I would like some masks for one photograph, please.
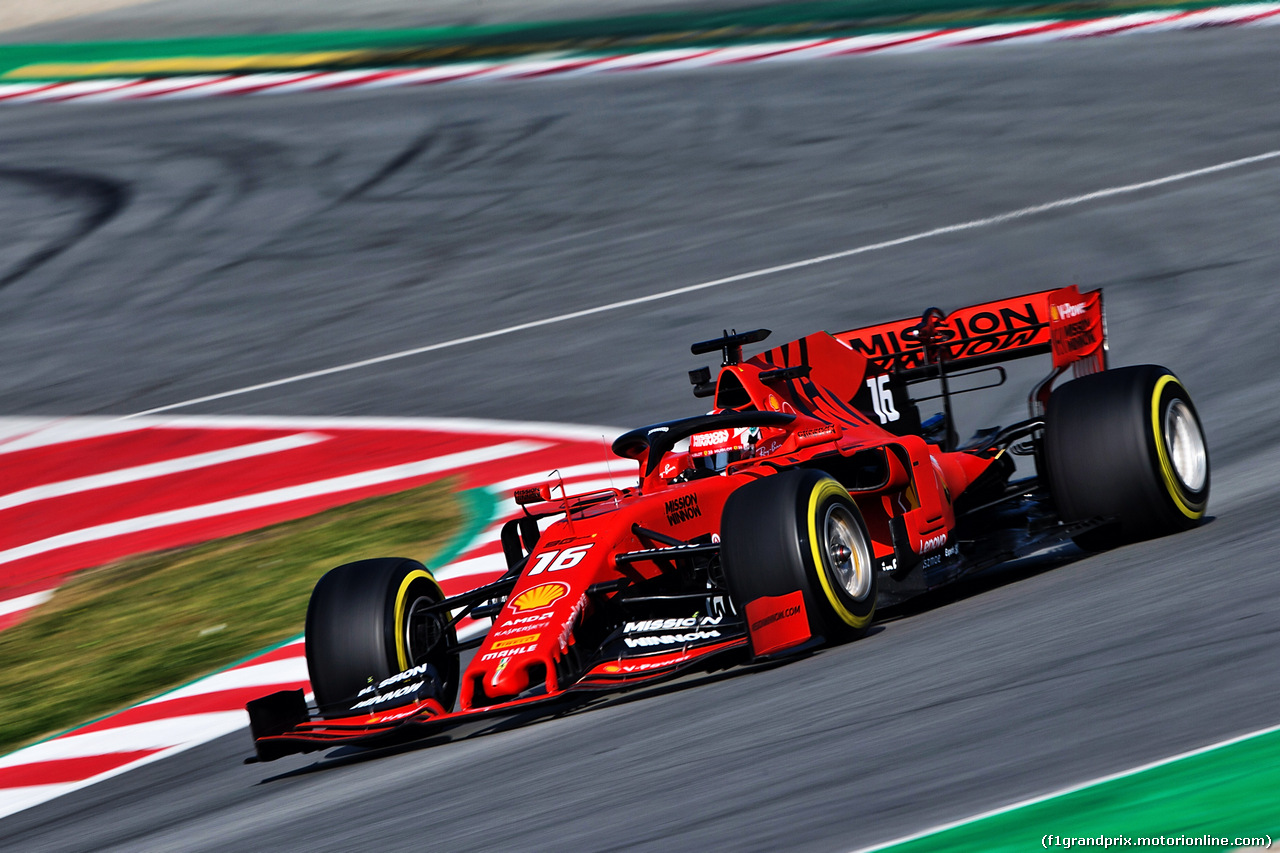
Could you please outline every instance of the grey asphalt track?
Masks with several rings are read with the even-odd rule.
[[[481,416],[627,425],[700,411],[684,380],[689,342],[731,327],[771,326],[779,339],[1067,283],[1105,287],[1115,364],[1165,363],[1177,371],[1197,401],[1214,456],[1213,520],[1190,533],[966,588],[955,600],[888,622],[868,639],[769,670],[634,695],[603,708],[455,743],[352,761],[312,756],[247,767],[248,734],[223,739],[1,821],[0,848],[18,850],[682,849],[847,850],[1280,722],[1280,531],[1280,289],[1280,161],[1202,178],[190,409],[233,413]],[[0,244],[0,409],[7,414],[123,414],[283,376],[1280,149],[1280,54],[1275,31],[1234,31],[566,81],[184,103],[10,108],[0,111],[0,233],[20,236]],[[995,392],[989,420],[1016,419],[1025,386]]]

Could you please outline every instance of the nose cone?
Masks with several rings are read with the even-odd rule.
[[[489,674],[486,686],[486,693],[490,696],[497,697],[514,696],[522,692],[530,687],[529,671],[525,661],[516,662],[511,658],[503,658]]]

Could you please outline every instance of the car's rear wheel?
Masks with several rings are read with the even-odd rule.
[[[419,562],[400,557],[366,560],[342,565],[323,575],[312,593],[306,619],[306,654],[311,683],[320,712],[326,715],[345,714],[358,704],[357,712],[378,710],[389,705],[404,704],[416,697],[434,696],[446,709],[451,709],[458,689],[458,655],[446,649],[456,644],[456,633],[447,626],[448,612],[429,609],[445,597],[430,571]],[[415,674],[380,689],[377,685],[406,670]]]
[[[1104,371],[1076,379],[1054,390],[1046,414],[1044,456],[1051,493],[1062,519],[1070,522],[1102,517],[1110,523],[1075,538],[1080,546],[1094,551],[1132,541],[1164,535],[1194,526],[1205,516],[1210,482],[1209,454],[1200,422],[1188,392],[1171,372],[1153,364]]]
[[[875,611],[877,591],[876,574],[869,534],[860,511],[844,487],[825,473],[814,470],[792,470],[749,483],[735,491],[727,500],[721,522],[721,561],[733,601],[740,613],[753,600],[801,592],[811,634],[833,641],[851,640],[867,632]]]

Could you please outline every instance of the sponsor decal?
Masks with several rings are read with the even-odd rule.
[[[939,564],[946,558],[957,556],[959,555],[959,545],[946,548],[942,553],[925,558],[922,562],[923,568],[927,569]]]
[[[1087,305],[1083,303],[1074,304],[1069,303],[1061,305],[1051,305],[1051,318],[1055,321],[1069,319],[1083,315],[1087,309]]]
[[[570,644],[573,631],[576,626],[578,619],[585,607],[588,596],[584,593],[580,598],[571,611],[565,623],[565,626],[559,638],[559,644],[561,652],[565,652]]]
[[[776,412],[781,410],[781,403],[776,395],[772,394],[769,394],[766,402],[769,409]]]
[[[744,428],[723,429],[691,436],[689,455],[695,458],[700,458],[724,452],[737,450],[752,451],[760,439],[760,430],[756,427],[742,427]]]
[[[951,315],[936,328],[945,343],[947,359],[958,360],[1043,343],[1046,322],[1038,316],[1036,305],[1030,301],[1001,303],[985,306],[971,313],[962,310]],[[919,321],[904,321],[861,330],[846,342],[851,349],[862,354],[883,369],[909,369],[923,366],[925,362],[924,347],[919,341],[902,336],[901,332],[913,327]]]
[[[420,708],[413,708],[406,710],[402,710],[373,717],[370,721],[372,723],[384,723],[391,722],[415,715],[419,712]]]
[[[750,641],[755,655],[765,655],[797,646],[810,639],[811,635],[805,610],[803,592],[796,591],[782,596],[764,597],[753,600],[746,605],[745,613],[750,629]]]
[[[666,517],[669,525],[674,526],[702,516],[699,508],[697,494],[689,493],[666,501],[665,506]]]
[[[785,442],[785,438],[775,438],[757,445],[756,452],[756,456],[767,456],[779,451]]]
[[[357,703],[351,707],[352,711],[365,707],[383,702],[390,701],[417,693],[417,691],[423,687],[425,682],[418,681],[414,683],[405,685],[389,693],[372,696]]]
[[[666,634],[653,636],[631,637],[624,638],[627,646],[631,648],[665,645],[681,645],[709,639],[715,639],[721,636],[719,630],[712,630],[706,631],[698,630],[690,633],[678,634]]]
[[[1055,329],[1055,341],[1061,350],[1072,351],[1087,349],[1098,343],[1098,336],[1092,324],[1087,320],[1081,320],[1067,325],[1059,331]]]
[[[782,619],[798,615],[801,610],[801,606],[797,604],[779,611],[777,611],[751,624],[751,631],[758,631]]]
[[[919,546],[917,553],[923,554],[928,551],[934,550],[945,545],[947,538],[947,532],[920,540]]]
[[[660,476],[664,479],[671,479],[677,476],[682,471],[681,467],[672,461],[665,461],[660,471]]]
[[[507,603],[513,612],[517,613],[549,607],[557,602],[569,593],[569,587],[565,584],[556,582],[542,584],[529,588]]]
[[[944,495],[948,504],[953,504],[948,483],[940,463],[936,457],[930,455],[929,459],[932,465],[935,475],[935,479]]]
[[[691,449],[705,449],[714,447],[728,443],[731,435],[727,428],[706,433],[696,434],[691,437],[690,444]]]
[[[520,617],[514,617],[503,622],[501,628],[493,632],[494,637],[510,636],[528,631],[534,626],[553,618],[554,613],[550,611]]]
[[[694,616],[690,617],[647,620],[625,623],[624,634],[640,633],[717,626],[722,622],[724,616],[707,616],[701,617]]]
[[[382,689],[426,674],[428,670],[428,664],[422,664],[388,677],[375,685],[368,685],[357,694],[357,699],[370,693],[378,692]]]
[[[555,548],[559,546],[569,544],[581,538],[577,536],[568,537],[556,540],[540,543],[543,548]]]
[[[652,662],[626,662],[616,665],[607,671],[626,673],[635,673],[649,671],[673,665],[682,662],[688,658],[683,657]]]
[[[492,661],[514,656],[535,650],[537,645],[523,645],[525,646],[513,647],[491,652],[481,655],[480,659],[485,662]]]
[[[495,651],[522,645],[534,643],[541,637],[539,632],[534,634],[528,634],[497,640],[490,645],[490,650]]]
[[[1080,294],[1074,285],[1065,289],[1063,297],[1068,301],[1050,304],[1051,326],[1051,341],[1055,367],[1061,367],[1079,360],[1099,350],[1103,343],[1103,324],[1100,298],[1096,293]]]

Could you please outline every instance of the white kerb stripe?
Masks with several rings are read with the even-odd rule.
[[[210,730],[235,730],[248,722],[247,712],[242,708],[231,710],[189,715],[134,724],[77,735],[73,734],[36,744],[0,759],[0,769],[39,762],[103,755],[115,753],[168,748],[198,738],[205,738]]]
[[[0,510],[38,501],[174,474],[304,447],[328,440],[329,437],[315,433],[303,433],[214,451],[176,458],[28,488],[0,496]]]
[[[31,609],[45,603],[53,597],[54,591],[52,589],[13,598],[0,602],[0,616],[6,615]]]
[[[305,660],[305,651],[302,643],[297,643],[295,656],[255,664],[251,661],[245,665],[211,675],[191,684],[176,689],[143,703],[147,705],[226,690],[248,687],[261,687],[309,680]]]
[[[445,455],[425,460],[323,480],[301,485],[108,523],[62,534],[0,552],[0,565],[67,547],[143,531],[306,499],[313,497],[415,478],[540,450],[549,445],[532,441],[513,441],[487,447]]]

